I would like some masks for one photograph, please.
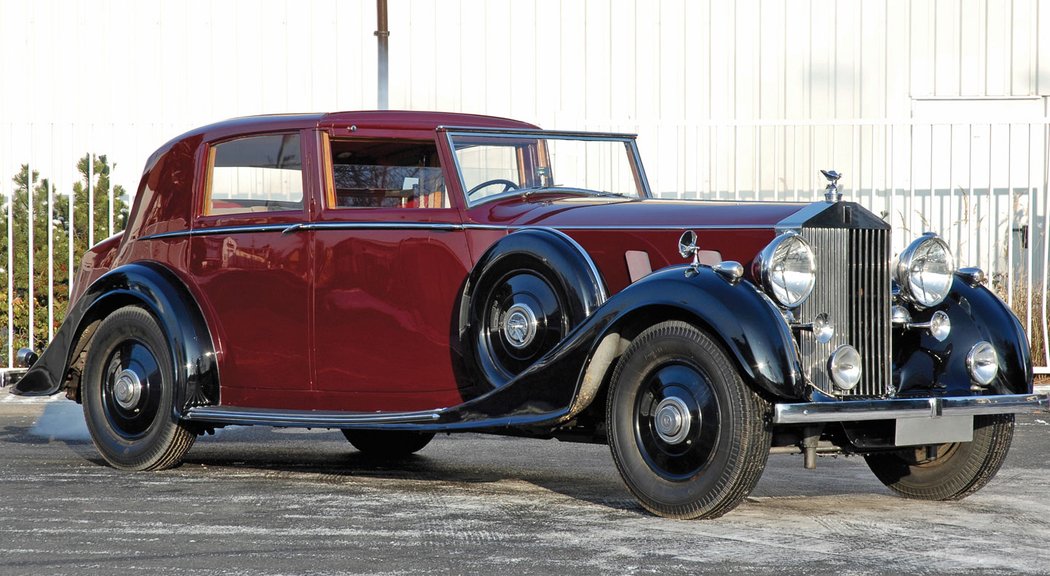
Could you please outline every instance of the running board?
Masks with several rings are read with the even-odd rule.
[[[258,425],[282,427],[339,428],[353,428],[380,425],[413,424],[424,424],[433,423],[439,419],[444,409],[412,412],[371,412],[367,413],[355,412],[288,410],[212,406],[190,408],[182,416],[186,421],[233,425]]]

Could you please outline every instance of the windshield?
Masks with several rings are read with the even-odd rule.
[[[633,136],[575,133],[501,130],[503,131],[450,132],[449,137],[463,189],[471,206],[498,198],[547,194],[600,197],[641,198],[648,195]]]

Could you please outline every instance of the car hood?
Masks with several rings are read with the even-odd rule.
[[[500,202],[483,205],[472,210],[475,221],[506,226],[547,226],[557,228],[616,228],[647,229],[688,228],[771,229],[778,223],[807,205],[802,203],[773,203],[651,199],[637,200],[591,198],[585,198]]]

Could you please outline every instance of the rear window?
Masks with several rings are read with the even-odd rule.
[[[299,211],[303,209],[303,184],[299,133],[245,137],[220,143],[212,147],[209,162],[208,192],[205,213],[211,215],[283,211]]]

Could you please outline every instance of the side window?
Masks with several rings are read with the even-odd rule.
[[[328,201],[329,206],[339,208],[368,207],[395,208],[450,208],[446,192],[436,145],[431,142],[385,140],[381,141],[331,140],[332,192]]]
[[[208,191],[204,214],[214,215],[299,210],[303,210],[303,185],[299,133],[245,137],[220,143],[212,147],[209,160]]]

